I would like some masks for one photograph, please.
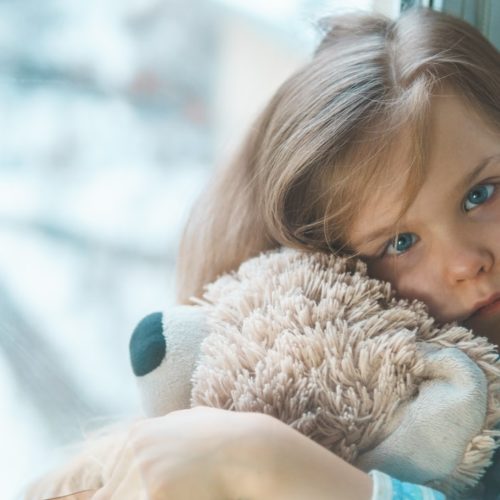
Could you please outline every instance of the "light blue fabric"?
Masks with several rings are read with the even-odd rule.
[[[373,470],[368,473],[372,477],[373,485],[373,491],[371,500],[445,500],[445,495],[439,491],[420,485],[400,481],[378,470]]]

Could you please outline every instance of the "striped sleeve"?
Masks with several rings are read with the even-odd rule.
[[[388,475],[377,470],[373,470],[368,473],[372,477],[373,485],[373,491],[371,500],[446,500],[444,494],[436,490],[420,485],[400,481]]]

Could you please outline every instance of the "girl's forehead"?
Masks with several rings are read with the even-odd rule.
[[[500,131],[495,130],[461,97],[451,92],[432,96],[425,135],[426,153],[420,185],[416,186],[413,199],[409,200],[411,183],[412,153],[415,140],[410,130],[403,130],[385,165],[385,172],[366,189],[366,193],[349,230],[349,243],[355,249],[381,238],[393,236],[395,228],[400,223],[415,219],[424,220],[432,218],[432,210],[446,209],[448,204],[456,204],[456,197],[464,195],[463,191],[494,163],[498,164],[500,156]]]
[[[349,243],[355,250],[364,245],[373,243],[380,239],[385,239],[391,237],[393,229],[398,223],[403,207],[403,199],[406,189],[406,182],[402,178],[394,177],[392,182],[389,182],[385,185],[374,187],[367,196],[365,201],[357,213],[352,222],[349,233]]]
[[[359,202],[353,218],[348,229],[348,244],[355,249],[362,243],[380,236],[386,226],[392,226],[397,223],[405,207],[411,186],[412,152],[414,148],[414,136],[412,128],[407,127],[400,130],[390,147],[378,161],[378,172],[363,188],[358,198]]]

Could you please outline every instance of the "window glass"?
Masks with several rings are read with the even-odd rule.
[[[265,0],[5,0],[0,3],[0,309],[0,481],[2,498],[12,498],[27,480],[48,469],[60,459],[62,446],[78,439],[104,419],[116,419],[140,413],[140,404],[128,358],[128,339],[140,317],[174,303],[174,269],[179,238],[190,207],[214,168],[228,160],[247,126],[279,83],[307,57],[318,37],[314,24],[321,15],[351,8],[372,9],[375,1]],[[390,10],[395,2],[377,2]]]

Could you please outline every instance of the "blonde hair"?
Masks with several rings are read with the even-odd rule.
[[[265,250],[283,246],[306,250],[348,252],[347,230],[372,189],[387,180],[387,165],[404,132],[412,137],[402,175],[408,174],[406,209],[420,187],[425,174],[426,152],[426,128],[431,96],[443,87],[451,89],[466,99],[489,123],[500,129],[500,54],[475,28],[460,20],[429,9],[414,9],[393,20],[378,15],[352,14],[325,19],[322,23],[325,33],[312,59],[283,83],[251,128],[239,152],[231,163],[217,173],[192,210],[181,241],[177,266],[177,301],[188,304],[191,296],[201,296],[204,286],[221,274],[235,269],[243,261]]]

